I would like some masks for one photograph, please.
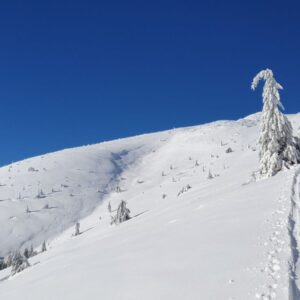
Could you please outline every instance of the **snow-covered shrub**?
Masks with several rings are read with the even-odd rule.
[[[0,270],[2,270],[6,268],[7,267],[5,261],[4,257],[0,257]]]
[[[51,191],[51,193],[56,193],[62,191],[59,189],[52,188]]]
[[[188,191],[188,190],[192,188],[188,183],[186,186],[181,189],[178,193],[178,197],[179,196],[184,193]]]
[[[29,257],[33,257],[34,256],[38,254],[36,253],[38,252],[34,251],[33,246],[32,244],[29,250]]]
[[[115,190],[117,193],[121,193],[122,191],[123,190],[119,187],[121,186],[116,186]]]
[[[22,256],[20,253],[20,251],[16,251],[13,256],[12,258],[11,271],[11,276],[15,275],[15,274],[20,272],[29,267],[30,265],[26,257]]]
[[[232,153],[233,151],[231,147],[228,148],[224,151],[227,153]]]
[[[10,253],[5,257],[5,263],[7,267],[10,267],[12,264],[13,255],[14,254]]]
[[[29,167],[28,170],[30,172],[38,172],[38,170],[33,167]]]
[[[261,120],[261,131],[259,141],[259,158],[260,162],[259,167],[259,174],[263,177],[269,177],[274,175],[284,167],[289,168],[289,166],[300,162],[300,153],[296,146],[295,138],[293,136],[292,128],[291,124],[285,115],[281,112],[279,108],[284,109],[280,99],[279,90],[283,89],[281,85],[277,82],[273,76],[273,73],[269,68],[258,73],[254,78],[251,87],[254,91],[261,79],[265,81],[263,89],[263,108]]]
[[[210,170],[209,170],[208,174],[207,179],[213,179],[214,178]]]
[[[117,214],[113,217],[112,218],[112,222],[110,223],[114,224],[113,223],[117,225],[121,223],[130,219],[130,211],[126,206],[126,202],[123,200],[122,200],[118,207],[117,212]]]
[[[28,248],[25,248],[23,253],[24,257],[28,259],[29,257],[29,252]]]
[[[41,198],[45,198],[46,196],[43,191],[42,189],[39,189],[38,193],[36,197],[36,198],[41,199]]]

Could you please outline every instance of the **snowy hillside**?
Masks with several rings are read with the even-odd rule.
[[[273,178],[251,183],[251,174],[258,169],[257,143],[259,132],[259,113],[237,121],[220,121],[200,126],[178,129],[61,151],[22,161],[0,169],[0,257],[18,249],[33,246],[39,248],[43,241],[47,240],[48,251],[29,259],[31,267],[11,278],[9,268],[0,272],[0,298],[8,300],[76,299],[144,300],[173,299],[300,299],[297,286],[298,262],[298,214],[299,188],[298,167],[280,173]],[[133,218],[117,226],[110,226],[111,218],[121,200],[125,200]],[[300,115],[289,116],[295,129],[300,126]],[[74,224],[80,220],[82,234],[74,238]],[[113,212],[109,213],[107,207],[110,201]]]

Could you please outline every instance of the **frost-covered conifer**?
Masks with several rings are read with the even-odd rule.
[[[284,167],[289,167],[289,166],[300,162],[300,154],[296,146],[295,140],[292,134],[292,128],[291,124],[285,115],[281,112],[279,108],[284,109],[280,100],[279,90],[283,89],[281,85],[276,81],[271,70],[267,69],[258,73],[254,78],[251,87],[254,91],[261,79],[265,81],[263,89],[263,107],[261,123],[261,131],[259,141],[260,150],[259,155],[260,163],[259,168],[259,172],[262,177],[269,177],[274,175]]]
[[[49,207],[50,209],[49,204],[45,204],[43,207],[43,209],[49,209]]]
[[[75,234],[74,235],[76,236],[80,234],[80,224],[78,221],[75,225]]]
[[[26,257],[22,256],[19,251],[16,251],[13,256],[12,258],[11,271],[11,276],[15,275],[15,274],[20,272],[24,270],[25,269],[30,266],[30,265]]]
[[[45,198],[46,196],[42,189],[39,189],[37,197],[37,198],[41,199],[39,198]]]
[[[112,223],[119,224],[130,219],[130,211],[126,206],[126,202],[123,200],[122,200],[118,207],[116,216],[113,217],[112,222]]]
[[[121,186],[116,186],[116,189],[115,189],[117,193],[121,193],[122,191],[120,187]]]
[[[5,262],[4,257],[0,257],[0,270],[2,270],[6,268],[6,266]]]
[[[109,201],[108,206],[108,210],[110,214],[112,210],[111,209],[111,203]]]
[[[24,257],[28,259],[29,257],[29,252],[28,248],[25,248],[23,253]]]
[[[42,245],[41,252],[43,252],[47,251],[46,244],[45,240]]]
[[[32,244],[29,251],[29,257],[33,257],[34,256],[38,254],[36,253],[38,252],[34,251],[33,246]]]
[[[213,179],[213,176],[210,170],[209,171],[207,179],[208,178],[209,179]]]
[[[188,190],[192,188],[188,183],[186,186],[181,189],[178,193],[178,197],[179,196],[184,193],[188,191]]]
[[[232,153],[233,151],[231,147],[230,147],[228,148],[227,148],[225,152],[228,153]]]
[[[5,259],[5,264],[8,266],[6,267],[10,267],[12,264],[13,255],[14,254],[10,253],[9,254]]]

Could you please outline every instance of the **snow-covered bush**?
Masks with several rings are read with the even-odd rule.
[[[7,267],[5,261],[4,257],[0,257],[0,270],[2,270],[6,268]]]
[[[230,147],[228,148],[227,148],[225,152],[228,153],[232,153],[233,151],[231,147]]]
[[[5,263],[7,267],[10,267],[12,264],[13,255],[14,254],[10,253],[5,257]]]
[[[179,196],[184,193],[188,191],[188,190],[192,188],[188,183],[186,186],[181,189],[178,193],[178,197]]]
[[[124,192],[123,191],[120,186],[116,186],[115,191],[118,193]]]
[[[12,258],[11,271],[11,276],[15,275],[15,274],[20,272],[29,267],[30,265],[26,257],[22,256],[20,253],[20,251],[16,251],[13,256]]]
[[[43,191],[42,189],[39,189],[37,196],[38,199],[45,198],[46,196]]]
[[[29,167],[28,170],[30,172],[38,172],[38,170],[33,167]]]
[[[50,209],[49,204],[45,204],[43,207],[43,209],[49,209],[49,207]]]
[[[123,200],[122,200],[118,207],[117,212],[117,214],[113,217],[112,218],[112,222],[110,223],[118,225],[119,224],[130,219],[130,211],[126,206],[126,202]]]
[[[208,174],[207,179],[213,179],[214,178],[210,170],[209,170]]]
[[[28,259],[29,257],[29,252],[28,248],[25,248],[23,253],[24,257]]]
[[[279,108],[284,109],[280,99],[279,90],[283,89],[281,85],[277,82],[273,76],[273,73],[269,68],[258,73],[254,78],[251,87],[254,91],[261,79],[265,81],[263,89],[263,108],[261,120],[261,131],[259,141],[259,145],[260,149],[259,154],[260,163],[259,168],[259,173],[261,177],[269,177],[274,175],[284,167],[289,168],[289,166],[300,162],[300,154],[298,148],[297,150],[295,139],[292,134],[292,128],[291,124],[285,115],[281,112]]]
[[[34,251],[33,246],[32,244],[29,251],[29,258],[34,256],[37,255],[37,251]]]

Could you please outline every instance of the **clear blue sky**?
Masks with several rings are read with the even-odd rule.
[[[285,88],[282,94],[282,101],[288,113],[298,112],[300,104],[300,34],[299,1],[266,1],[262,0],[246,1],[195,1],[132,1],[120,0],[110,1],[70,0],[50,1],[10,0],[0,2],[0,56],[1,146],[0,165],[32,156],[64,148],[176,127],[194,125],[218,119],[236,119],[255,112],[261,109],[261,88],[254,93],[250,89],[251,78],[260,70],[267,67],[272,69],[277,79]]]

